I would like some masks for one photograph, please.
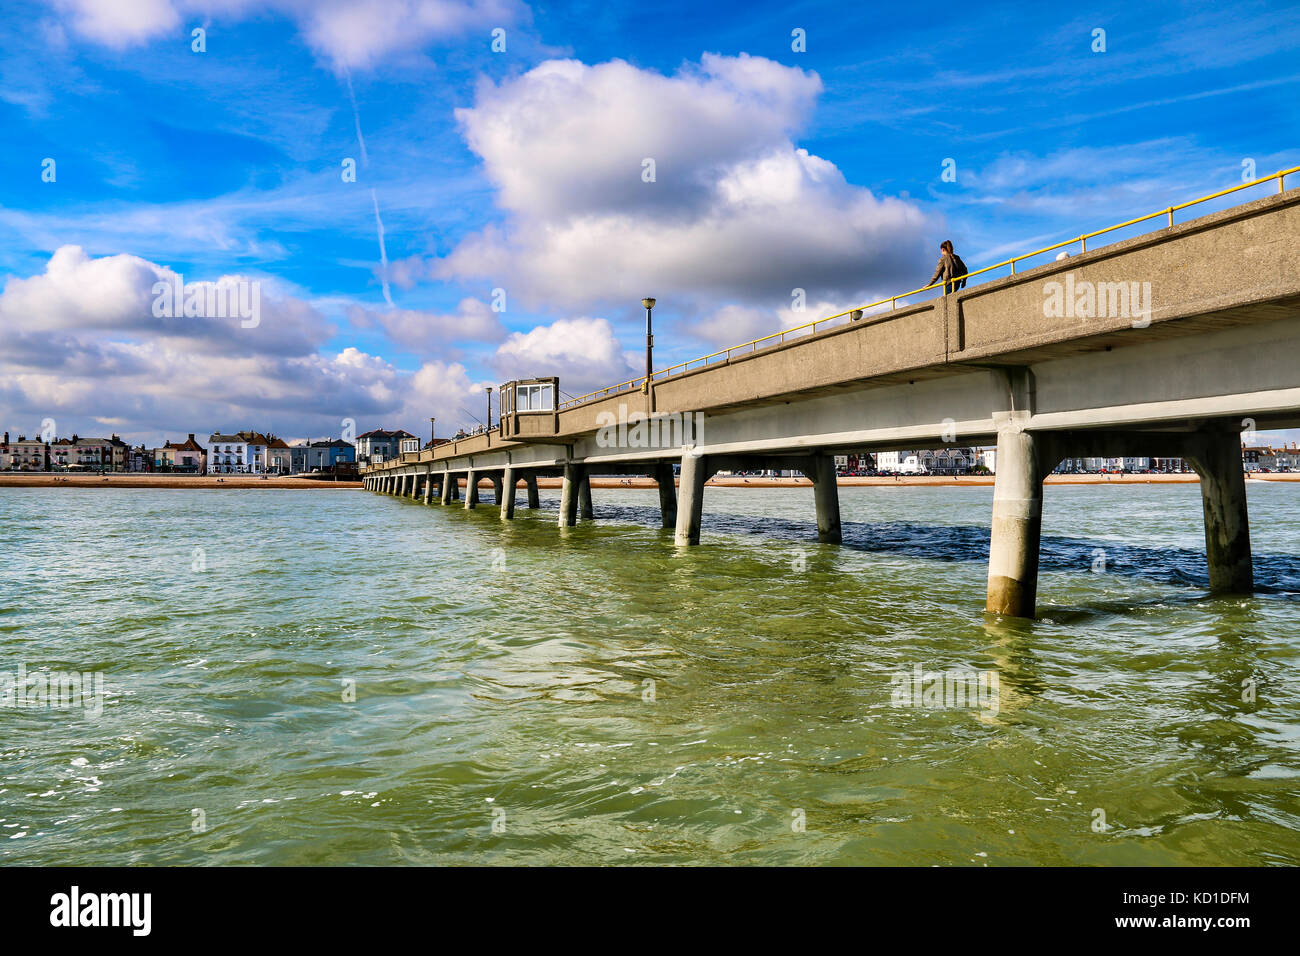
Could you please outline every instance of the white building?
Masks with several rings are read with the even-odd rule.
[[[248,445],[245,439],[236,434],[213,433],[208,439],[207,452],[207,468],[209,474],[232,474],[247,473],[249,469]]]

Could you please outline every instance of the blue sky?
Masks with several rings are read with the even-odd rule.
[[[426,433],[429,414],[450,428],[482,418],[482,387],[516,375],[557,374],[570,395],[636,374],[641,332],[640,296],[655,294],[659,367],[926,282],[938,240],[949,237],[972,268],[1238,183],[1248,160],[1261,176],[1300,163],[1300,11],[1292,4],[1139,4],[966,6],[946,25],[932,8],[828,4],[524,3],[513,0],[274,1],[72,0],[8,5],[0,29],[0,315],[6,334],[0,416],[7,430],[32,434],[53,417],[61,434],[117,432],[148,444],[191,431],[271,429],[288,437],[338,435],[341,420]],[[262,282],[265,318],[255,330],[150,317],[148,288],[161,269],[206,282],[233,275]],[[791,289],[805,289],[808,313],[792,312]],[[205,29],[206,51],[191,51],[193,28]],[[55,159],[56,181],[41,182],[44,159]],[[356,183],[340,176],[345,159],[357,161]],[[644,158],[656,160],[655,182],[642,180]],[[504,30],[505,52],[492,52],[492,30]],[[806,32],[806,52],[792,50],[793,30]],[[955,162],[956,182],[942,181],[944,160]],[[1095,29],[1105,30],[1105,52],[1093,52]]]

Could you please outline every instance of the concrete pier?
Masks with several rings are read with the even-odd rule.
[[[811,473],[807,477],[813,482],[819,543],[842,543],[842,533],[838,490],[833,456],[826,454],[813,455]]]
[[[582,469],[580,465],[567,462],[564,467],[559,520],[559,526],[574,526],[577,520],[578,500],[578,488],[582,475]]]
[[[588,473],[654,476],[663,521],[679,545],[699,544],[705,482],[720,469],[801,471],[812,479],[819,541],[840,541],[843,531],[831,455],[997,444],[986,609],[996,614],[1032,617],[1036,609],[1044,478],[1064,457],[1182,457],[1200,474],[1209,584],[1214,593],[1248,593],[1254,584],[1240,432],[1300,428],[1300,193],[1293,188],[1199,216],[1170,208],[1170,221],[1140,236],[1108,238],[1068,257],[985,278],[970,288],[910,301],[890,301],[864,322],[836,315],[799,331],[762,339],[657,373],[649,393],[627,383],[543,408],[508,406],[496,428],[364,468],[368,488],[380,494],[403,494],[406,477],[432,466],[447,468],[441,500],[459,500],[458,476],[468,474],[467,508],[477,503],[477,475],[512,473],[525,478],[529,508],[539,507],[535,476],[564,474],[558,524],[567,527],[592,514]],[[650,429],[651,442],[610,444],[604,422],[628,413],[658,415],[691,427]],[[1068,290],[1092,289],[1094,307],[1074,311]],[[674,492],[671,464],[681,458],[680,488]],[[508,518],[510,493],[502,488],[500,504]],[[1143,292],[1122,277],[1142,278]]]
[[[467,474],[467,479],[466,490],[463,507],[467,510],[475,508],[479,501],[478,482],[480,477],[478,473],[470,470]]]
[[[1243,594],[1253,592],[1253,571],[1246,494],[1239,435],[1234,431],[1221,429],[1199,437],[1186,456],[1200,477],[1210,589],[1214,593]]]
[[[498,486],[498,500],[500,507],[500,516],[502,520],[509,520],[514,518],[516,499],[516,486],[517,480],[515,470],[511,467],[507,466],[504,470],[501,482]]]
[[[584,467],[578,485],[578,492],[580,517],[585,520],[594,519],[594,512],[591,494],[590,481],[590,471]]]
[[[711,474],[707,470],[708,464],[705,456],[696,454],[693,449],[682,456],[675,536],[675,543],[680,546],[698,545],[700,540],[704,486]]]
[[[657,483],[661,513],[661,527],[666,529],[675,528],[677,517],[677,499],[674,470],[670,462],[656,465],[653,475]]]
[[[1022,419],[1013,419],[999,429],[988,575],[986,611],[1016,617],[1034,617],[1041,532],[1042,476],[1039,472],[1033,434],[1023,430]]]

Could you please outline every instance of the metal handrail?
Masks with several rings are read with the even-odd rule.
[[[780,331],[654,372],[648,376],[642,376],[559,403],[559,411],[619,393],[643,388],[647,382],[669,377],[675,373],[689,371],[690,367],[724,355],[730,360],[733,353],[745,349],[756,352],[760,344],[777,338],[783,344],[786,335],[809,330],[815,331],[818,325],[856,313],[862,313],[889,303],[891,312],[895,310],[900,299],[944,286],[943,281],[891,296],[798,326]],[[1086,240],[1162,216],[1168,216],[1168,226],[1174,225],[1174,212],[1274,180],[1278,181],[1279,193],[1284,191],[1284,177],[1300,172],[1297,166],[1145,215],[1002,261],[957,278],[968,279],[1009,265],[1013,276],[1017,262],[1080,243],[1082,253],[1087,251]]]

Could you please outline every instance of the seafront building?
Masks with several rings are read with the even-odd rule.
[[[10,441],[9,432],[3,434],[3,442],[0,446],[0,469],[8,471],[49,471],[48,445],[38,439],[30,439],[20,435],[16,441]]]
[[[70,439],[55,439],[50,444],[49,461],[51,470],[87,470],[92,471],[111,470],[112,462],[111,447],[106,439],[82,438],[75,434]]]
[[[1293,444],[1288,446],[1274,450],[1275,463],[1278,470],[1295,471],[1300,470],[1300,445]]]
[[[288,474],[292,472],[292,460],[291,449],[288,443],[276,436],[270,436],[268,439],[266,455],[266,469],[269,473],[282,474]]]
[[[167,441],[159,447],[131,446],[115,433],[108,438],[86,438],[75,434],[68,438],[56,438],[46,442],[21,435],[14,441],[6,431],[0,441],[0,471],[58,472],[69,471],[202,474],[291,474],[314,470],[333,470],[356,461],[355,446],[341,439],[302,442],[293,446],[276,436],[247,430],[234,433],[212,433],[204,444],[191,432],[183,442]]]
[[[208,452],[208,474],[235,474],[247,472],[249,463],[247,455],[247,441],[238,434],[213,433],[209,436],[207,448]]]
[[[155,456],[155,470],[163,470],[182,473],[201,474],[206,473],[206,450],[197,441],[194,433],[189,433],[186,441],[182,443],[166,442],[162,448],[155,450],[161,454]]]
[[[397,458],[402,454],[404,441],[410,446],[404,450],[419,451],[419,439],[402,429],[392,430],[376,429],[357,436],[356,461],[362,464],[377,464]]]
[[[339,465],[354,463],[356,459],[355,448],[352,444],[340,439],[303,441],[290,446],[292,461],[291,468],[293,473],[300,473],[316,471],[337,470]]]

